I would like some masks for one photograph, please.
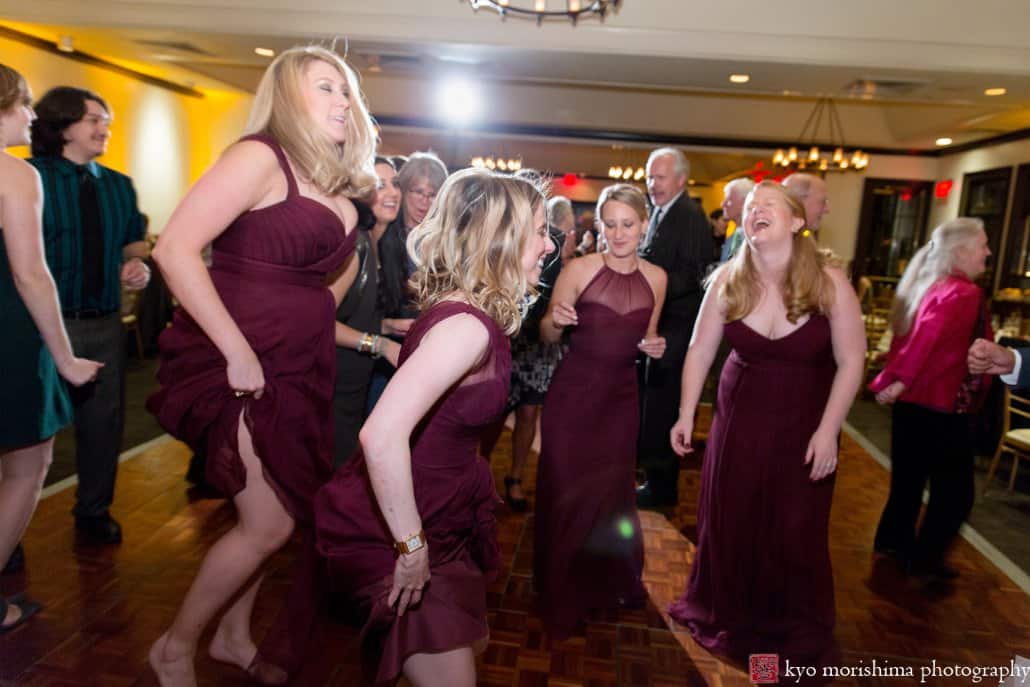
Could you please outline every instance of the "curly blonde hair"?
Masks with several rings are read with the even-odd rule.
[[[376,133],[355,73],[339,55],[321,46],[310,45],[291,48],[279,54],[267,69],[259,84],[246,128],[246,134],[262,133],[270,135],[282,146],[302,177],[328,196],[342,194],[356,198],[369,198],[377,183],[373,162],[376,144]],[[304,71],[315,60],[324,62],[337,69],[347,83],[350,102],[344,144],[338,144],[315,125],[305,106],[301,88]]]
[[[416,263],[411,285],[420,308],[426,309],[456,292],[489,315],[509,335],[516,333],[523,320],[520,305],[527,292],[534,292],[522,269],[521,257],[533,230],[534,212],[546,202],[541,189],[527,180],[476,168],[470,168],[452,174],[444,183],[423,222],[412,230],[408,238],[408,251]]]
[[[825,267],[840,267],[842,263],[831,251],[820,249],[807,231],[794,232],[791,255],[782,286],[782,293],[788,321],[795,325],[804,314],[815,313],[828,314],[835,301],[835,289],[832,279],[825,271]],[[744,318],[759,304],[762,294],[762,286],[755,266],[750,243],[745,241],[732,259],[723,265],[709,277],[708,284],[717,283],[722,274],[727,274],[718,293],[725,306],[727,323]],[[760,189],[774,189],[785,201],[790,208],[793,216],[807,222],[804,206],[778,183],[771,181],[763,181],[755,186],[748,194],[745,200],[744,220],[737,230],[742,232],[755,193]]]

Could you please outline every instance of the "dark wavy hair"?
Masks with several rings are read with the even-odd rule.
[[[61,157],[65,144],[64,131],[70,126],[81,120],[87,112],[86,102],[91,100],[99,104],[106,112],[111,113],[107,103],[98,95],[88,90],[69,86],[60,86],[47,91],[34,106],[37,117],[31,124],[32,141],[31,148],[32,155],[36,157]]]

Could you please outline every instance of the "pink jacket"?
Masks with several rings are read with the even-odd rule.
[[[923,297],[909,332],[903,336],[895,336],[890,347],[885,368],[867,387],[876,394],[895,381],[901,381],[907,387],[898,400],[950,413],[955,412],[957,392],[968,372],[966,360],[981,301],[980,289],[965,274],[954,274],[930,287]],[[991,325],[987,320],[985,337],[992,338]]]

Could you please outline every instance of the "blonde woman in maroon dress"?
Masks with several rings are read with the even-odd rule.
[[[763,181],[746,196],[742,229],[745,241],[736,254],[711,277],[685,361],[679,419],[671,431],[672,448],[681,456],[689,452],[695,411],[705,378],[724,335],[732,348],[721,375],[714,418],[705,450],[698,507],[698,546],[685,595],[668,609],[672,618],[689,628],[695,640],[710,651],[746,661],[750,653],[774,653],[797,664],[820,666],[835,660],[833,582],[828,547],[828,529],[841,427],[860,384],[864,364],[865,334],[857,297],[835,259],[804,233],[805,208],[778,184]]]
[[[313,494],[330,477],[332,462],[332,398],[335,367],[334,312],[354,273],[343,269],[354,248],[357,211],[347,196],[362,196],[374,189],[374,131],[352,71],[337,55],[320,47],[286,50],[270,65],[257,91],[246,138],[230,147],[180,203],[152,253],[182,307],[161,339],[160,389],[147,403],[167,431],[193,445],[204,441],[207,449],[207,479],[233,500],[239,520],[209,551],[170,628],[153,644],[149,660],[163,687],[196,685],[193,661],[201,634],[216,613],[228,603],[209,650],[213,658],[238,665],[265,683],[285,683],[286,673],[263,662],[251,637],[250,620],[264,561],[287,542],[296,526],[310,532]],[[314,583],[313,549],[301,555],[291,595]],[[211,271],[201,260],[202,248],[213,241]],[[292,610],[305,620],[312,608],[297,604]]]
[[[558,277],[549,309],[540,324],[542,341],[558,342],[564,330],[570,329],[569,349],[556,370],[544,404],[541,422],[541,449],[535,514],[534,585],[540,596],[540,611],[548,634],[557,640],[569,636],[588,611],[643,603],[646,594],[641,579],[644,557],[642,535],[636,506],[635,475],[639,406],[636,364],[638,352],[657,359],[663,356],[667,342],[656,331],[667,287],[666,271],[639,257],[636,251],[645,232],[648,217],[646,196],[638,189],[625,183],[604,188],[596,206],[605,251],[580,257],[568,263]]]
[[[424,221],[408,237],[409,252],[417,263],[413,281],[421,314],[408,331],[400,355],[400,365],[360,434],[362,452],[349,461],[316,497],[317,548],[327,558],[334,585],[353,600],[367,618],[362,636],[366,663],[376,684],[393,684],[401,674],[414,686],[471,687],[475,684],[474,652],[486,646],[486,587],[500,565],[494,510],[498,500],[488,463],[478,455],[479,435],[504,412],[512,363],[508,338],[521,326],[521,306],[526,289],[538,279],[544,256],[554,249],[546,228],[543,196],[529,181],[469,168],[448,178]]]

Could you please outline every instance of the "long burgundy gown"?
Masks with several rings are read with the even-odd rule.
[[[809,440],[822,418],[836,370],[828,319],[815,314],[799,328],[779,339],[770,339],[752,330],[741,319],[726,324],[724,332],[732,348],[720,378],[716,411],[705,450],[698,506],[698,543],[686,593],[668,609],[675,620],[689,628],[695,640],[707,649],[745,662],[752,653],[778,653],[795,665],[820,666],[836,659],[834,590],[828,546],[828,525],[836,472],[816,483],[809,480],[811,465],[803,464]]]
[[[415,653],[438,652],[472,644],[487,637],[486,586],[500,566],[494,509],[498,501],[489,465],[477,453],[482,430],[496,421],[505,407],[511,370],[510,341],[497,324],[483,312],[465,303],[441,302],[424,311],[413,324],[406,336],[398,359],[401,366],[435,324],[458,314],[473,314],[487,327],[491,339],[488,353],[466,377],[443,396],[419,424],[411,439],[411,460],[415,499],[427,540],[432,575],[420,603],[400,617],[385,603],[391,587],[397,554],[393,547],[394,539],[382,517],[369,480],[366,463],[360,449],[317,494],[315,505],[317,548],[327,560],[333,588],[351,598],[367,618],[361,637],[367,676],[377,684],[390,683],[400,675],[405,660]]]
[[[358,232],[347,233],[337,214],[318,201],[301,195],[282,148],[270,136],[256,135],[243,139],[263,142],[274,150],[289,187],[285,200],[241,215],[213,242],[210,275],[221,300],[259,359],[265,376],[264,396],[236,398],[228,383],[225,358],[191,316],[179,307],[172,324],[160,337],[161,363],[157,376],[161,388],[147,399],[147,408],[170,434],[194,447],[206,448],[206,480],[230,499],[246,486],[246,471],[238,452],[237,435],[241,411],[266,479],[310,543],[313,495],[332,475],[333,439],[332,399],[335,374],[334,299],[327,287],[327,275],[342,266],[353,250]],[[270,634],[277,644],[262,646],[262,653],[282,666],[295,669],[302,643],[302,634],[280,627],[286,620],[309,631],[315,610],[311,602],[318,569],[311,545],[303,547],[296,561],[291,589],[290,618],[282,617]]]
[[[612,608],[641,601],[645,594],[642,583],[643,547],[636,504],[635,483],[636,446],[639,423],[638,387],[635,363],[638,354],[637,343],[645,336],[654,305],[653,291],[639,270],[624,275],[604,265],[585,287],[575,305],[579,324],[571,330],[569,349],[555,373],[542,410],[541,441],[534,524],[534,582],[545,627],[551,637],[559,640],[570,635],[589,610]]]

